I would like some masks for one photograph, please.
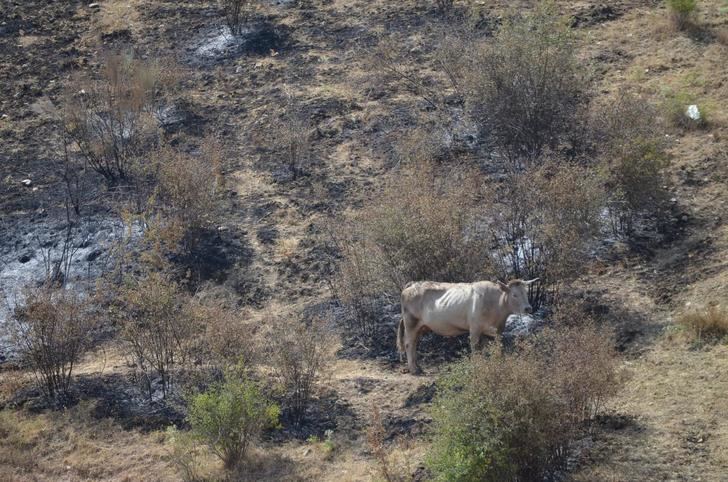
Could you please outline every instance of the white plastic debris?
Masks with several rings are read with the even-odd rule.
[[[699,109],[698,106],[693,104],[693,105],[688,106],[686,113],[687,117],[688,117],[693,120],[698,121],[701,119],[701,114]]]
[[[30,179],[23,179],[21,182],[24,186],[29,187],[32,185],[32,180]]]

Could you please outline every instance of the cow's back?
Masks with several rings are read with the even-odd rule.
[[[432,330],[444,335],[454,334],[468,330],[468,319],[473,310],[476,294],[471,283],[462,283],[416,282],[408,286],[402,293],[402,309],[424,323]]]

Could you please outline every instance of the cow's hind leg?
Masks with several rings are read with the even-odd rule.
[[[404,342],[407,359],[408,367],[411,374],[419,374],[422,372],[417,365],[416,357],[417,357],[416,351],[419,338],[420,327],[419,324],[419,320],[409,315],[404,315],[404,326],[405,330],[404,337]]]

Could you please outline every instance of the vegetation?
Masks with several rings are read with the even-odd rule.
[[[407,283],[414,280],[473,281],[480,279],[486,271],[488,241],[478,232],[476,212],[476,197],[478,190],[478,176],[473,170],[453,170],[450,176],[439,177],[433,164],[420,164],[410,167],[406,167],[386,185],[378,200],[352,217],[333,238],[343,257],[334,288],[339,299],[354,309],[358,330],[369,334],[377,314],[373,310],[373,298],[382,292],[396,297]]]
[[[666,1],[669,11],[671,20],[676,28],[679,30],[684,30],[691,24],[691,20],[697,8],[697,0],[668,0]]]
[[[555,4],[541,3],[531,14],[517,14],[507,19],[490,42],[470,46],[467,50],[473,52],[459,68],[470,108],[484,135],[490,137],[494,147],[514,163],[538,163],[545,149],[560,149],[573,132],[578,132],[584,120],[585,107],[589,100],[589,86],[584,69],[575,54],[575,39],[564,18],[558,14]]]
[[[479,480],[540,480],[565,466],[570,445],[582,431],[583,422],[591,420],[601,409],[605,400],[615,392],[619,385],[617,366],[609,332],[591,325],[578,327],[547,329],[535,339],[523,343],[510,355],[498,347],[491,348],[486,358],[476,357],[459,364],[439,382],[437,399],[433,402],[433,446],[428,462],[436,480],[460,481]]]
[[[265,398],[257,384],[246,377],[229,373],[224,383],[192,397],[190,401],[188,419],[194,437],[207,445],[212,452],[222,460],[227,468],[233,468],[243,461],[250,445],[261,433],[264,428],[278,426],[279,410],[277,405],[271,403]]]
[[[678,318],[678,324],[684,328],[694,342],[699,344],[708,343],[713,343],[728,340],[728,311],[723,307],[716,305],[700,310],[691,310],[684,313]]]
[[[73,370],[81,357],[90,346],[92,339],[91,335],[95,324],[95,319],[88,309],[87,304],[69,291],[44,286],[27,292],[25,301],[16,309],[15,318],[14,335],[25,361],[31,368],[36,376],[39,386],[50,399],[62,405],[67,402],[70,392]]]
[[[221,0],[225,21],[232,35],[238,36],[242,34],[246,25],[257,6],[257,0]]]
[[[123,335],[128,347],[128,353],[135,366],[139,369],[151,399],[153,392],[153,375],[160,376],[162,393],[165,397],[172,386],[174,368],[180,366],[187,360],[193,336],[199,331],[199,325],[189,308],[188,302],[181,294],[177,284],[166,278],[163,274],[153,273],[143,278],[129,282],[121,291]]]
[[[104,58],[101,76],[98,80],[80,79],[74,83],[74,92],[67,93],[62,116],[62,125],[68,138],[72,140],[81,157],[81,161],[100,174],[112,185],[127,182],[134,176],[136,164],[142,160],[142,155],[159,142],[158,124],[154,115],[156,108],[161,106],[166,93],[174,87],[176,80],[173,69],[160,63],[141,61],[130,55],[109,55]]]
[[[285,410],[294,424],[300,424],[304,421],[305,413],[313,397],[316,383],[328,370],[330,363],[331,337],[322,321],[314,320],[307,324],[296,320],[292,323],[288,320],[284,322],[280,320],[272,324],[272,333],[270,334],[268,352],[275,378],[283,395]]]

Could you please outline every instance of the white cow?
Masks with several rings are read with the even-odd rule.
[[[513,280],[508,283],[483,281],[472,283],[444,283],[424,281],[411,283],[405,287],[401,294],[402,317],[398,326],[397,343],[399,353],[406,352],[410,374],[419,374],[420,370],[416,362],[416,348],[422,334],[430,330],[442,336],[455,336],[469,332],[471,348],[473,352],[479,349],[482,335],[495,337],[503,332],[507,318],[512,314],[532,313],[532,308],[528,300],[527,286],[539,279],[528,280]]]

